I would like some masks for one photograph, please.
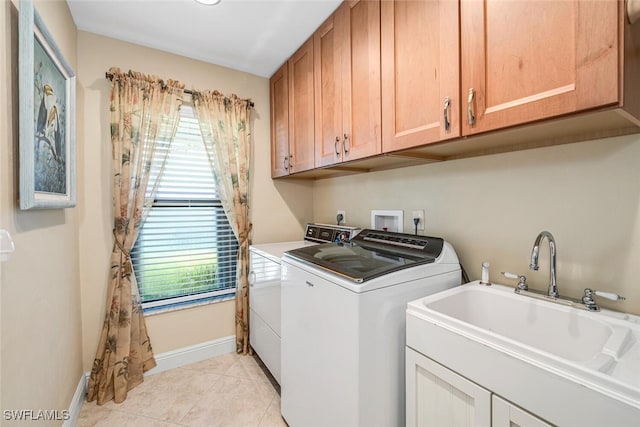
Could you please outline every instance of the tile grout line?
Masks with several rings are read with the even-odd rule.
[[[132,412],[125,410],[118,409],[104,408],[110,411],[115,412],[126,415],[131,415],[139,418],[150,419],[148,420],[159,421],[171,425],[175,425],[185,427],[191,427],[187,424],[182,424],[182,420],[184,417],[179,420],[181,421],[175,422],[153,417],[145,414],[141,414],[136,412]],[[189,409],[191,410],[193,408],[193,407]]]
[[[277,396],[277,393],[274,393],[274,395],[268,405],[267,405],[265,410],[257,425],[257,427],[260,427],[262,424]]]
[[[119,407],[111,408],[105,408],[114,411],[128,415],[133,415],[137,417],[141,417],[155,421],[159,421],[164,423],[177,425],[187,427],[191,427],[187,424],[183,424],[184,419],[193,409],[196,405],[197,401],[194,401],[188,408],[183,416],[177,421],[172,421],[158,418],[144,414],[125,408],[123,409]],[[214,383],[211,383],[207,389],[209,391],[214,387]],[[179,367],[174,369],[171,371],[176,371],[183,370],[183,367]],[[168,371],[164,371],[155,375],[161,376],[165,372],[170,372]],[[138,392],[144,392],[140,390],[142,389],[137,389]],[[215,374],[219,377],[222,376],[219,374]],[[143,383],[141,386],[145,384]]]
[[[204,397],[203,396],[209,393],[215,387],[215,382],[212,382],[209,386],[206,391],[202,392],[198,400],[194,400],[191,406],[179,420],[179,426],[191,427],[191,424],[186,424],[185,419],[197,405]],[[219,381],[223,376],[223,374],[216,374],[217,376],[216,381]],[[197,369],[193,371],[198,371]]]

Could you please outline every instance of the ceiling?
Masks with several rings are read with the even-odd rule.
[[[72,16],[78,29],[188,57],[269,78],[337,7],[343,0],[223,0],[216,6],[205,6],[193,0],[67,0]]]

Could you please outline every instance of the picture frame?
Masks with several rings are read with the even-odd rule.
[[[76,76],[30,0],[20,0],[19,5],[19,203],[21,210],[67,208],[76,206],[75,106],[76,100]]]

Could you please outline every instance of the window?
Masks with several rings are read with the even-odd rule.
[[[140,292],[142,307],[146,311],[234,296],[236,283],[236,258],[238,243],[228,222],[217,193],[208,158],[204,148],[197,120],[192,106],[182,105],[179,124],[173,143],[160,145],[159,150],[169,150],[163,176],[159,184],[154,203],[136,241],[131,256]],[[150,172],[158,174],[158,170]]]

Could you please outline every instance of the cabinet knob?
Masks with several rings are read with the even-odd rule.
[[[467,111],[468,115],[468,124],[471,126],[475,125],[476,120],[475,116],[474,107],[474,102],[475,92],[473,88],[470,88],[468,94],[468,107]]]
[[[334,148],[336,156],[340,156],[339,146],[340,140],[339,141],[339,136],[336,136],[334,146]]]
[[[444,124],[444,128],[447,133],[450,129],[449,113],[450,103],[450,98],[446,97],[444,101],[444,109],[443,114]]]
[[[345,154],[349,152],[349,150],[348,137],[346,133],[344,134],[343,143],[343,149],[345,153]]]

